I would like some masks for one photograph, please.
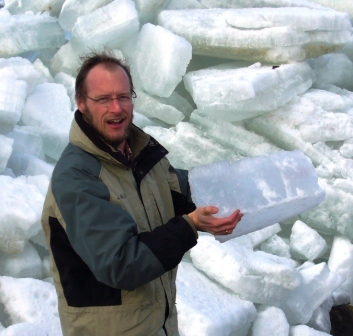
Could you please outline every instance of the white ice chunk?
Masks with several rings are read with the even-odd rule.
[[[179,123],[179,122],[185,118],[184,114],[173,106],[164,103],[158,100],[158,98],[152,96],[142,91],[136,89],[137,98],[134,101],[134,109],[141,114],[149,118],[153,118],[158,119],[170,125],[175,125]]]
[[[314,85],[314,87],[316,83],[320,85],[325,84],[331,84],[348,90],[353,91],[353,84],[351,79],[353,76],[353,64],[351,60],[344,54],[342,53],[326,54],[309,60],[309,64],[314,70],[316,79]]]
[[[330,255],[328,262],[328,265],[331,271],[335,273],[340,275],[344,280],[341,286],[334,291],[333,296],[334,301],[335,305],[345,304],[353,302],[353,266],[352,268],[353,260],[353,246],[351,242],[347,237],[341,236],[335,236]]]
[[[6,4],[5,9],[7,9],[11,14],[15,14],[24,13],[28,11],[31,11],[35,13],[44,12],[49,12],[51,16],[56,17],[59,15],[62,6],[65,0],[6,0]]]
[[[95,10],[112,2],[114,0],[91,0],[89,1],[85,0],[66,0],[63,4],[58,20],[61,27],[66,31],[71,31],[78,18],[83,15],[87,14]]]
[[[11,168],[15,176],[26,175],[33,175],[31,176],[40,175],[45,175],[50,178],[52,174],[54,167],[53,165],[48,163],[42,159],[41,159],[36,156],[24,153],[13,153],[10,158],[8,162],[8,168]]]
[[[291,253],[294,258],[304,260],[308,260],[312,261],[322,256],[326,252],[327,248],[326,242],[315,230],[311,228],[303,222],[299,220],[297,220],[292,227],[292,231],[290,237],[290,249]]]
[[[26,82],[28,86],[28,93],[30,93],[36,85],[49,81],[40,71],[38,71],[30,61],[24,58],[20,57],[12,57],[7,59],[0,58],[0,77],[8,77],[19,80],[22,80]],[[17,91],[16,95],[20,94]]]
[[[8,276],[16,278],[23,278],[28,277],[38,279],[42,278],[42,262],[36,249],[29,243],[27,243],[22,253],[16,254],[9,254],[0,251],[0,275],[4,276]]]
[[[192,55],[192,48],[189,42],[183,38],[173,33],[162,27],[147,23],[142,28],[139,34],[132,62],[132,68],[135,72],[135,76],[142,85],[143,89],[150,94],[162,97],[169,97],[172,93],[177,85],[181,80],[186,71],[187,66],[191,59]]]
[[[242,299],[251,301],[255,303],[259,303],[277,306],[286,300],[291,291],[300,285],[300,277],[297,271],[294,267],[294,263],[288,259],[275,256],[260,251],[254,252],[245,247],[230,240],[222,244],[212,237],[203,236],[198,238],[198,244],[191,251],[190,255],[194,265],[212,279],[218,282],[238,295]]]
[[[24,335],[29,336],[48,336],[47,330],[46,330],[39,325],[27,322],[22,322],[24,323],[18,323],[11,325],[5,329],[1,330],[1,328],[0,327],[1,335],[2,336],[20,336]]]
[[[99,8],[88,14],[79,16],[72,30],[72,35],[71,40],[74,40],[79,46],[98,49],[103,47],[118,48],[138,31],[139,25],[138,16],[133,0],[120,0],[118,1],[114,1],[103,7]]]
[[[8,57],[22,54],[22,53],[30,51],[37,51],[50,48],[57,48],[65,43],[65,39],[64,32],[59,25],[56,18],[52,17],[47,13],[39,14],[34,15],[32,11],[25,14],[20,14],[11,16],[9,12],[4,9],[0,10],[0,57]]]
[[[154,121],[151,119],[139,113],[134,110],[133,115],[133,123],[140,128],[144,128],[148,126],[156,126]]]
[[[7,253],[18,253],[22,252],[26,243],[31,237],[36,235],[41,229],[40,220],[44,199],[45,191],[42,190],[48,188],[50,178],[41,176],[31,178],[23,176],[15,178],[0,175],[0,197],[1,201],[0,214],[0,250]]]
[[[36,86],[35,90],[28,96],[22,114],[22,120],[25,125],[33,126],[42,137],[43,138],[44,150],[45,154],[56,160],[60,157],[61,153],[69,141],[69,131],[73,117],[73,113],[71,111],[71,103],[64,85],[53,83],[45,83]]]
[[[194,113],[192,113],[189,121],[196,125],[209,137],[226,148],[233,148],[242,155],[251,157],[261,155],[269,154],[277,151],[280,149],[268,141],[263,137],[253,132],[249,131],[240,125],[220,120],[212,120]]]
[[[316,166],[321,165],[337,177],[342,177],[342,173],[336,163],[326,155],[314,147],[310,141],[334,141],[347,139],[351,137],[352,131],[352,118],[346,113],[334,113],[325,111],[314,103],[314,98],[310,91],[309,99],[302,97],[296,97],[291,101],[285,105],[277,109],[247,121],[247,127],[251,130],[267,138],[279,147],[287,150],[300,149],[311,159]],[[321,91],[315,91],[315,99],[320,100],[319,96],[323,97],[327,91],[323,90]],[[342,93],[341,97],[347,101],[346,108],[350,103]],[[321,104],[326,104],[326,100],[321,100]]]
[[[33,61],[33,66],[41,75],[42,73],[42,77],[46,79],[44,80],[47,82],[54,82],[54,80],[49,70],[43,63],[40,58],[36,58],[34,62]]]
[[[353,5],[350,1],[342,0],[337,0],[333,1],[327,0],[311,0],[311,2],[319,4],[328,8],[334,9],[334,10],[342,12],[345,12],[349,14],[352,22],[353,14]]]
[[[274,224],[269,226],[268,226],[256,231],[248,233],[247,235],[251,240],[253,247],[256,247],[277,233],[281,231],[281,226],[277,223]]]
[[[19,154],[23,154],[24,153],[36,156],[40,158],[44,159],[43,147],[43,143],[42,139],[39,134],[35,132],[27,127],[19,126],[16,125],[12,131],[7,134],[7,137],[14,139],[13,148],[13,152]]]
[[[353,241],[353,226],[350,224],[353,223],[353,196],[352,194],[330,184],[327,180],[319,178],[318,182],[320,186],[325,192],[326,196],[324,201],[316,207],[301,214],[300,215],[300,219],[308,225],[320,233],[328,235],[343,235]]]
[[[168,158],[174,167],[184,169],[190,169],[203,164],[210,163],[228,158],[231,159],[238,159],[242,157],[233,150],[228,150],[208,139],[195,127],[192,124],[184,122],[179,122],[175,128],[151,127],[145,127],[144,131],[152,136],[171,152],[168,153]],[[208,154],[204,154],[205,150]]]
[[[289,245],[285,242],[282,238],[275,234],[267,240],[261,244],[261,250],[264,252],[276,255],[282,257],[291,258],[290,249]]]
[[[301,324],[306,324],[312,316],[314,311],[326,300],[331,296],[333,291],[341,285],[343,281],[342,277],[330,271],[326,263],[322,263],[309,267],[308,267],[299,271],[302,279],[301,285],[293,290],[286,301],[280,307],[285,313],[290,325]]]
[[[50,66],[51,72],[55,74],[60,72],[64,72],[72,76],[77,76],[77,70],[80,65],[80,57],[81,51],[69,41],[68,43],[64,44],[50,60]]]
[[[175,91],[173,91],[171,95],[168,97],[157,97],[157,99],[161,102],[165,103],[165,104],[173,106],[184,114],[185,117],[189,118],[194,108],[186,98],[185,98]]]
[[[43,329],[46,331],[46,335],[57,336],[62,336],[62,333],[57,308],[57,295],[54,286],[48,282],[27,278],[19,279],[3,276],[0,279],[0,301],[3,306],[5,306],[6,313],[8,314],[8,319],[11,324],[22,323],[30,323],[39,327],[39,330]]]
[[[0,133],[0,144],[1,142],[0,151],[0,173],[2,173],[5,169],[7,165],[9,159],[13,149],[13,139],[10,138],[2,135]]]
[[[330,312],[333,305],[333,299],[330,297],[322,303],[314,312],[310,320],[307,324],[310,327],[320,331],[325,332],[329,334],[331,330],[331,327]]]
[[[189,263],[183,262],[179,265],[176,284],[177,286],[177,296],[176,300],[178,311],[178,317],[179,331],[181,335],[195,336],[204,335],[202,336],[227,335],[245,336],[256,316],[256,310],[254,306],[251,302],[241,300],[234,294],[218,286],[195,268]],[[195,284],[197,284],[197,291],[195,291]]]
[[[168,1],[164,0],[134,0],[141,24],[143,24],[147,22],[154,22],[159,10]]]
[[[27,84],[22,80],[18,80],[8,77],[2,77],[0,72],[0,122],[14,126],[20,119],[22,110],[24,106],[27,94],[28,88]]]
[[[195,102],[198,108],[197,113],[204,114],[213,118],[234,121],[246,119],[256,116],[277,108],[288,102],[297,95],[304,92],[312,86],[312,71],[309,65],[305,62],[283,65],[274,69],[272,67],[256,65],[245,68],[231,69],[203,69],[187,73],[184,78],[185,87],[189,91]]]
[[[290,327],[288,323],[285,315],[283,311],[276,307],[263,305],[258,309],[258,313],[256,318],[251,328],[252,336],[263,336],[267,335],[276,336],[287,336],[289,332]]]
[[[289,336],[330,336],[330,334],[328,333],[319,331],[309,327],[310,326],[302,325],[298,325],[296,326],[292,326],[290,329],[290,331]]]
[[[294,216],[319,204],[325,197],[323,190],[317,185],[317,177],[313,166],[309,159],[299,150],[290,152],[280,151],[270,155],[244,159],[232,162],[217,162],[213,164],[197,167],[189,171],[189,180],[193,201],[198,206],[214,205],[218,207],[219,211],[216,216],[223,217],[230,215],[234,210],[239,209],[245,214],[231,235],[216,237],[222,241],[251,232],[255,231]]]
[[[300,102],[307,106],[306,112],[309,107],[310,103],[304,100],[308,100],[318,107],[319,107],[326,111],[333,112],[342,112],[346,111],[349,107],[346,103],[344,97],[338,94],[324,90],[320,89],[310,89],[303,94],[299,96],[304,99]]]
[[[342,156],[342,157],[349,158],[353,158],[353,140],[352,138],[344,141],[343,145],[340,147],[339,151]]]
[[[54,77],[54,79],[55,83],[62,84],[66,89],[71,102],[71,110],[76,110],[77,106],[76,107],[75,92],[75,85],[76,79],[72,76],[63,72],[58,72]]]
[[[346,179],[338,179],[338,178],[334,180],[333,185],[335,187],[351,194],[353,194],[353,181]]]
[[[157,18],[160,25],[187,39],[193,45],[193,53],[202,55],[243,60],[250,60],[278,64],[299,61],[334,51],[343,47],[350,39],[351,24],[348,14],[327,10],[291,7],[287,8],[216,9],[163,10]]]

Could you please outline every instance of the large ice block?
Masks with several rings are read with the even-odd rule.
[[[247,119],[277,108],[283,105],[299,94],[304,92],[312,86],[312,71],[309,65],[305,62],[285,65],[275,68],[267,66],[262,66],[258,63],[246,68],[231,68],[225,69],[221,67],[208,69],[199,70],[187,73],[184,78],[185,87],[189,91],[195,102],[198,108],[197,112],[209,116],[214,119],[220,119],[232,121]]]
[[[36,85],[43,83],[47,81],[46,77],[39,71],[35,68],[33,64],[27,59],[20,57],[12,57],[10,58],[0,58],[0,77],[6,77],[18,80],[21,80],[26,82],[28,86],[28,94],[32,91]],[[19,94],[20,90],[16,93]]]
[[[140,22],[143,24],[149,22],[154,22],[159,10],[164,4],[169,2],[168,1],[162,0],[134,0],[139,16]]]
[[[22,54],[29,51],[37,51],[49,48],[57,48],[65,43],[65,39],[64,32],[59,25],[56,18],[52,17],[47,13],[33,15],[35,14],[29,12],[25,14],[20,14],[11,16],[9,12],[3,9],[0,13],[0,57],[8,57]]]
[[[178,321],[180,334],[194,336],[201,335],[205,336],[226,335],[225,331],[226,329],[236,332],[236,336],[245,336],[249,330],[252,322],[256,316],[256,310],[253,303],[239,299],[236,295],[219,286],[200,272],[191,264],[187,262],[182,262],[179,267],[176,284],[178,289],[176,299],[178,310]],[[197,284],[197,289],[195,292],[195,284]]]
[[[22,110],[25,104],[25,100],[27,95],[28,85],[22,80],[17,80],[10,77],[0,77],[0,122],[6,124],[14,126],[20,119]]]
[[[300,277],[298,272],[295,268],[295,262],[289,259],[275,256],[259,251],[253,251],[246,247],[236,243],[236,239],[228,241],[222,244],[216,240],[211,236],[200,236],[198,240],[198,244],[191,250],[190,254],[193,264],[210,278],[227,288],[244,300],[248,300],[257,303],[279,306],[283,302],[285,302],[290,293],[300,285]]]
[[[62,333],[57,311],[57,296],[54,285],[50,282],[28,278],[22,278],[18,279],[4,276],[0,276],[0,305],[6,307],[6,313],[11,330],[7,334],[7,329],[1,333],[9,335],[33,335],[42,336],[46,335],[57,336],[61,336]],[[12,327],[24,325],[24,328],[14,328]]]
[[[36,235],[41,229],[40,220],[45,194],[45,190],[49,184],[49,178],[43,175],[32,177],[28,177],[22,176],[15,178],[0,175],[0,197],[1,201],[0,212],[0,250],[4,252],[14,254],[22,252],[27,242],[31,237]]]
[[[89,1],[85,0],[66,0],[63,4],[58,20],[61,27],[66,31],[71,31],[78,18],[83,15],[87,14],[95,10],[112,2],[114,0],[91,0]]]
[[[353,238],[353,225],[352,227],[353,219],[353,195],[352,193],[340,188],[333,184],[328,180],[321,178],[319,178],[318,182],[320,186],[325,192],[326,196],[324,201],[316,207],[299,215],[300,219],[320,233],[328,235],[342,235],[348,237],[352,242]]]
[[[103,47],[118,48],[138,31],[139,25],[138,15],[133,0],[120,0],[118,1],[114,1],[103,7],[99,8],[88,14],[80,16],[77,20],[72,30],[72,35],[71,40],[79,45],[91,48],[101,48]]]
[[[300,61],[334,51],[343,47],[350,38],[351,24],[348,14],[335,11],[293,7],[287,8],[216,9],[164,10],[159,14],[158,21],[160,25],[185,38],[192,44],[194,54],[244,60],[252,60],[277,64]]]
[[[37,85],[35,89],[27,98],[22,114],[22,120],[25,125],[32,126],[35,131],[42,136],[43,140],[44,153],[50,157],[56,160],[60,157],[61,153],[67,144],[69,139],[69,131],[73,115],[71,108],[71,103],[64,85],[53,83],[42,83],[44,84]]]
[[[341,286],[334,291],[332,296],[334,300],[335,305],[337,305],[349,303],[353,303],[353,270],[352,266],[353,260],[353,246],[351,242],[347,237],[341,236],[336,236],[334,239],[328,263],[330,270],[335,273],[340,275],[344,280]]]
[[[152,136],[170,151],[168,154],[168,158],[173,166],[182,169],[190,169],[200,165],[210,163],[228,158],[235,160],[242,157],[233,149],[226,149],[211,140],[204,137],[201,131],[200,131],[190,123],[183,122],[179,122],[175,128],[168,128],[152,126],[148,126],[144,128],[144,131]],[[205,152],[209,153],[206,155],[203,153]]]
[[[320,257],[325,253],[327,249],[327,245],[325,241],[315,230],[311,228],[303,222],[299,220],[297,220],[292,227],[292,231],[290,237],[290,251],[293,257],[300,260],[308,260],[312,261]]]
[[[290,324],[290,325],[299,324],[306,324],[312,316],[314,311],[326,300],[331,296],[333,291],[341,285],[343,281],[342,277],[330,271],[326,263],[322,263],[309,267],[299,271],[302,279],[302,284],[291,292],[287,300],[280,307],[285,313]]]
[[[154,97],[142,91],[135,89],[137,96],[134,102],[134,107],[138,112],[147,117],[151,118],[158,119],[170,125],[176,125],[185,118],[184,114],[173,106],[169,105],[159,101],[157,97]]]
[[[49,12],[52,17],[57,17],[59,14],[62,6],[65,0],[5,0],[6,5],[5,7],[11,14],[15,14],[24,13],[30,11],[35,12],[33,13]]]
[[[197,167],[188,172],[193,202],[198,206],[214,205],[220,208],[216,217],[226,217],[238,208],[245,214],[231,235],[217,236],[220,241],[225,241],[244,234],[255,231],[270,225],[284,220],[301,213],[317,205],[325,199],[325,193],[319,186],[314,167],[308,158],[299,150],[290,152],[280,151],[267,156],[259,156],[252,158],[246,158],[232,162],[225,161]]]
[[[147,23],[142,28],[139,34],[133,59],[132,65],[138,79],[144,90],[150,94],[162,97],[169,97],[182,79],[186,71],[187,66],[191,59],[192,55],[192,47],[188,41],[164,28]]]

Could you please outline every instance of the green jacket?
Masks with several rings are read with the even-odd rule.
[[[190,199],[186,172],[178,171],[172,168],[165,156],[167,152],[158,142],[134,125],[128,140],[134,156],[134,161],[129,163],[123,155],[112,151],[83,119],[80,112],[76,111],[70,134],[70,142],[55,167],[43,209],[42,224],[52,259],[52,273],[59,300],[59,313],[64,336],[163,335],[178,335],[175,301],[176,291],[175,285],[176,269],[184,254],[197,243],[197,233],[189,217],[184,215],[195,208]]]

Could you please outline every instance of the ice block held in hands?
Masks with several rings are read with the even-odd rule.
[[[282,150],[269,155],[263,155],[251,158],[246,158],[232,162],[222,161],[206,165],[199,166],[189,171],[189,180],[192,198],[197,207],[209,205],[217,206],[219,210],[216,217],[225,217],[231,214],[235,209],[240,209],[245,214],[231,235],[215,236],[221,242],[252,232],[299,214],[321,203],[325,199],[325,194],[318,184],[318,179],[313,165],[301,150],[287,151]]]

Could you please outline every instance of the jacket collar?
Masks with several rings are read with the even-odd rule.
[[[138,160],[144,162],[144,165],[150,166],[149,170],[163,157],[169,152],[164,148],[152,137],[133,124],[128,140],[133,154],[134,160],[130,163],[124,155],[118,152],[114,152],[100,137],[96,131],[84,120],[82,113],[77,109],[70,130],[70,142],[88,152],[98,157],[102,160],[111,161],[113,159],[121,163],[127,167],[136,167]],[[146,160],[146,155],[149,158]],[[145,166],[143,171],[146,171]]]

